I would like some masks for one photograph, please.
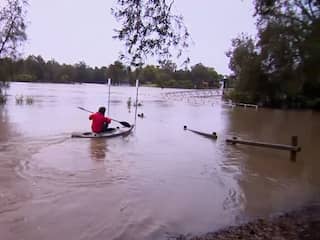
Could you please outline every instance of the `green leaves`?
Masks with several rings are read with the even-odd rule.
[[[124,42],[125,48],[125,52],[120,55],[121,59],[127,62],[131,65],[137,67],[142,65],[148,57],[155,57],[160,64],[170,59],[175,55],[177,57],[181,57],[183,53],[183,50],[189,46],[189,34],[185,25],[184,25],[182,16],[172,14],[172,8],[174,1],[169,3],[165,0],[117,0],[117,7],[112,9],[112,13],[120,24],[120,28],[115,30],[116,34],[114,38]],[[189,62],[188,57],[184,61],[185,63]]]
[[[230,60],[230,68],[234,73],[237,83],[237,90],[252,96],[260,96],[254,100],[264,102],[268,101],[280,103],[298,99],[304,99],[300,96],[312,97],[320,97],[320,92],[316,95],[307,86],[313,86],[316,90],[320,84],[320,71],[315,62],[320,62],[320,4],[318,0],[255,0],[255,15],[257,18],[258,36],[256,41],[247,37],[238,38],[233,41],[233,48],[228,53]]]
[[[26,36],[25,31],[26,27],[25,22],[25,9],[27,5],[27,0],[3,0],[0,4],[0,58],[7,56],[15,57],[17,53],[17,49],[20,43],[26,40]]]

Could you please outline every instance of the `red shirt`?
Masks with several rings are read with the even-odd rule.
[[[102,132],[104,125],[104,123],[110,123],[111,121],[111,119],[101,114],[102,113],[97,112],[97,113],[92,114],[89,116],[89,120],[92,120],[92,125],[91,127],[93,132],[97,133]]]

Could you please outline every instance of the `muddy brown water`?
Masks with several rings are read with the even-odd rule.
[[[12,83],[8,93],[8,103],[0,108],[0,235],[3,240],[28,239],[169,239],[181,234],[200,234],[259,217],[268,216],[307,205],[320,202],[320,113],[309,111],[285,111],[281,110],[232,108],[225,106],[219,97],[210,97],[175,89],[139,88],[139,95],[142,105],[137,110],[146,117],[136,119],[136,127],[130,136],[111,139],[74,139],[69,136],[74,131],[87,131],[91,129],[87,113],[76,108],[81,106],[94,111],[101,105],[107,105],[107,85],[76,85],[21,83]],[[298,154],[296,163],[289,162],[289,152],[241,145],[232,146],[225,143],[226,138],[236,136],[246,139],[289,144],[291,135],[298,135],[302,152]],[[134,123],[134,107],[127,108],[128,97],[135,98],[135,87],[111,87],[110,115],[115,119]],[[207,132],[217,131],[218,136],[217,142],[182,129],[184,125],[196,130]],[[15,95],[33,96],[33,104],[16,104]]]

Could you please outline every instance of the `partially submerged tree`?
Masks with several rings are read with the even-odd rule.
[[[229,53],[231,70],[233,71],[237,82],[237,91],[246,93],[252,101],[260,101],[274,106],[287,105],[291,105],[294,107],[300,105],[307,105],[312,107],[320,104],[320,70],[317,66],[320,61],[320,4],[319,0],[255,0],[255,15],[257,18],[258,36],[256,41],[245,39],[234,40],[235,43],[240,40],[241,44],[233,44],[233,49]],[[241,52],[243,57],[239,58]],[[258,97],[251,97],[254,95]]]
[[[179,57],[183,54],[183,50],[189,46],[189,42],[190,40],[188,31],[185,25],[184,25],[182,16],[173,14],[172,8],[174,0],[168,2],[168,0],[117,0],[117,7],[113,8],[112,12],[116,19],[120,24],[120,28],[116,30],[116,35],[113,37],[124,42],[126,50],[121,55],[121,59],[127,61],[132,65],[137,67],[142,65],[149,56],[156,58],[160,64],[163,64],[174,56]],[[185,63],[189,62],[189,58],[185,57],[184,62]]]
[[[25,7],[28,1],[24,0],[1,0],[0,3],[0,73],[3,72],[0,75],[0,103],[5,101],[5,97],[2,92],[2,89],[8,86],[7,81],[12,75],[8,69],[10,69],[10,66],[8,66],[8,61],[3,58],[10,57],[15,57],[17,53],[17,49],[20,43],[26,40],[25,27],[26,29],[25,20]]]
[[[288,0],[268,1],[256,0],[255,7],[258,18],[257,24],[259,31],[259,41],[258,46],[261,50],[262,59],[264,60],[262,63],[266,73],[275,81],[282,81],[282,87],[286,89],[285,94],[290,95],[295,95],[303,90],[304,84],[309,81],[317,81],[320,85],[320,70],[316,66],[320,59],[320,4],[319,0]]]

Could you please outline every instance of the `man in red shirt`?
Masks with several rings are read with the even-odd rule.
[[[90,115],[89,118],[89,120],[92,120],[92,125],[91,127],[93,132],[98,133],[100,133],[106,131],[110,122],[111,122],[111,118],[105,117],[104,115],[106,110],[105,107],[100,107],[98,111],[98,112],[95,113]]]

